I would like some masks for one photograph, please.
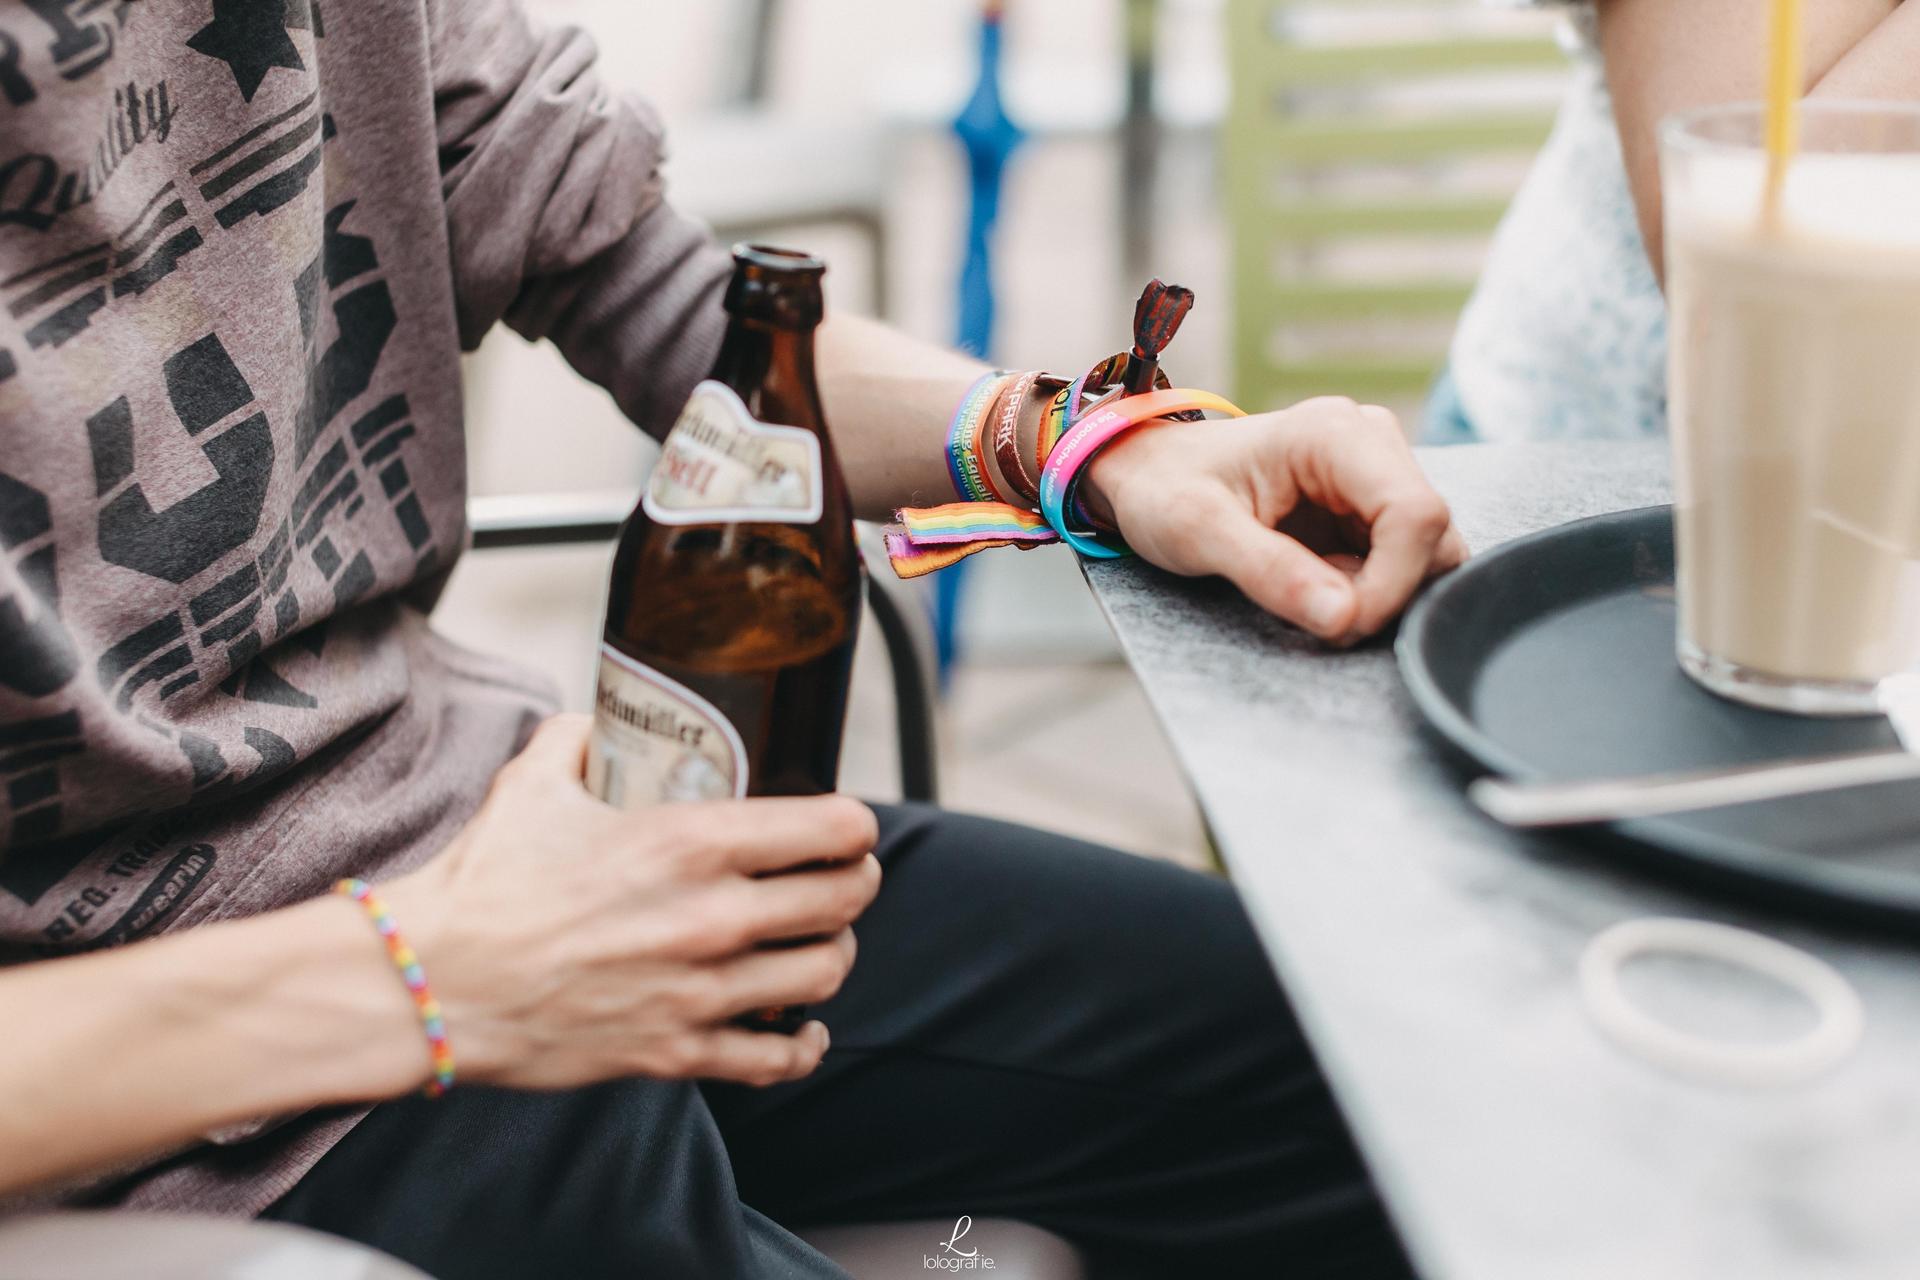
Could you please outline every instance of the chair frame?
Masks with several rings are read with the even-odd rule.
[[[1327,0],[1226,0],[1232,102],[1222,132],[1224,186],[1233,247],[1235,398],[1252,408],[1333,392],[1396,404],[1423,397],[1446,356],[1441,350],[1374,351],[1335,343],[1331,351],[1283,360],[1272,349],[1276,334],[1358,322],[1439,322],[1456,315],[1471,293],[1472,281],[1444,276],[1364,282],[1282,274],[1276,267],[1281,253],[1313,255],[1328,245],[1406,238],[1476,238],[1491,234],[1506,210],[1507,195],[1439,192],[1407,198],[1275,191],[1276,178],[1312,177],[1359,164],[1425,168],[1485,155],[1529,155],[1548,137],[1554,115],[1544,107],[1450,107],[1410,120],[1366,111],[1301,112],[1302,103],[1333,88],[1372,88],[1415,80],[1565,69],[1565,53],[1545,35],[1466,34],[1345,43],[1304,44],[1291,39],[1288,19],[1297,9],[1338,7]],[[1435,0],[1430,9],[1465,8],[1461,0]]]

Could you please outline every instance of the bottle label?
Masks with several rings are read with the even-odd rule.
[[[595,722],[588,749],[587,784],[592,793],[619,809],[633,809],[660,803],[740,798],[746,794],[749,773],[745,746],[736,728],[717,708],[694,691],[603,643],[598,679]]]
[[[643,498],[642,507],[655,522],[676,525],[745,521],[813,524],[823,516],[824,503],[820,441],[813,432],[793,427],[764,424],[754,419],[739,396],[724,384],[711,380],[699,383],[666,440]]]

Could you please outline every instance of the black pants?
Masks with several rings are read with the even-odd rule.
[[[860,959],[842,994],[819,1010],[834,1042],[820,1070],[807,1080],[766,1090],[634,1080],[548,1095],[460,1087],[442,1101],[406,1100],[381,1106],[266,1215],[359,1240],[412,1262],[439,1280],[826,1277],[843,1274],[784,1228],[893,1219],[1018,1217],[1076,1240],[1113,1274],[1180,1277],[1395,1277],[1409,1272],[1327,1091],[1230,886],[1206,876],[1023,828],[923,808],[881,809],[882,895],[859,925]]]

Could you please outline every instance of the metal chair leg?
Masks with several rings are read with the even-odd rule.
[[[937,680],[932,654],[931,630],[921,605],[884,568],[870,578],[868,604],[886,644],[894,688],[902,795],[908,801],[934,803],[937,799]]]

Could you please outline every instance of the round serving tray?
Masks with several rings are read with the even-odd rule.
[[[1625,776],[1899,746],[1885,718],[1806,719],[1744,707],[1709,694],[1680,672],[1674,657],[1676,614],[1671,507],[1662,506],[1606,515],[1551,529],[1502,545],[1434,584],[1408,612],[1396,650],[1406,685],[1433,730],[1478,769],[1523,779]],[[1781,905],[1906,927],[1920,924],[1920,782],[1906,781],[1584,829],[1581,834],[1656,868],[1742,889]]]

